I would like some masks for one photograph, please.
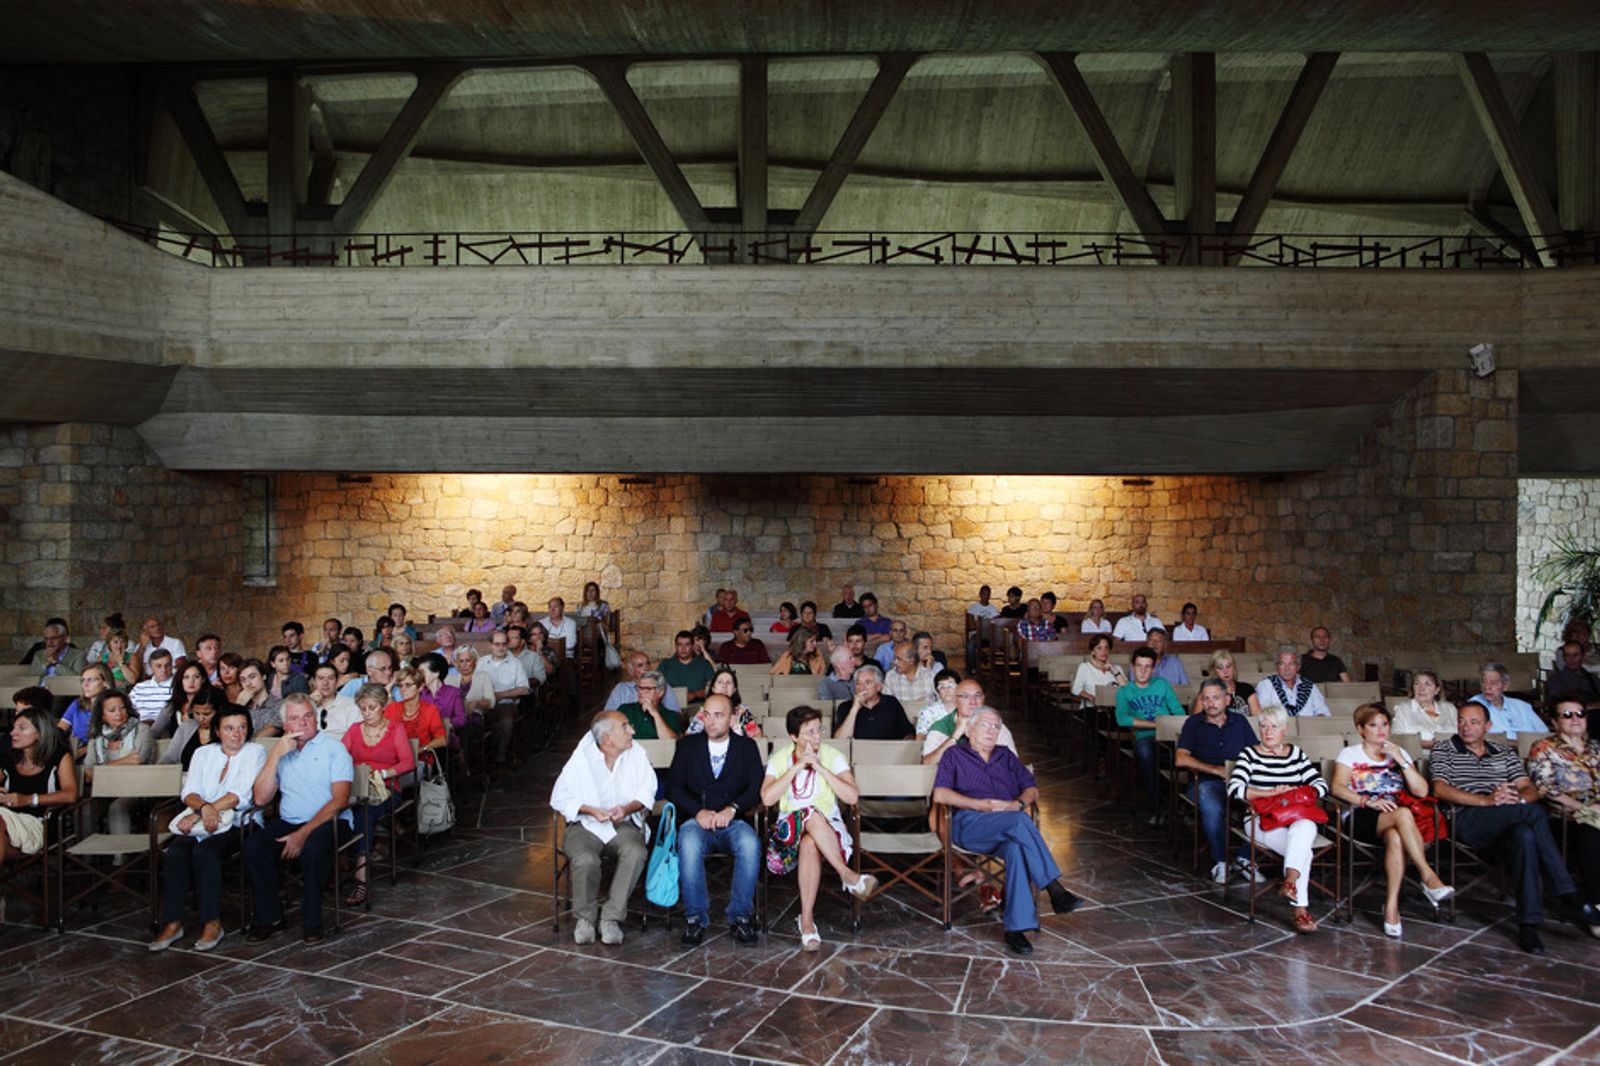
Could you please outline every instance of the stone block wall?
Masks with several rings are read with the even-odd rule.
[[[1533,577],[1533,568],[1550,555],[1559,542],[1572,537],[1592,548],[1600,545],[1600,479],[1557,479],[1529,478],[1519,481],[1517,519],[1517,579],[1516,633],[1519,650],[1553,653],[1560,639],[1562,623],[1558,614],[1536,634],[1536,615],[1550,587]]]
[[[1302,641],[1319,621],[1334,627],[1341,655],[1374,662],[1395,649],[1490,650],[1512,645],[1516,581],[1515,377],[1436,372],[1400,401],[1346,462],[1317,474],[1282,477],[945,477],[412,475],[279,475],[276,483],[277,587],[245,588],[239,578],[242,497],[237,476],[184,476],[159,469],[127,431],[77,426],[13,433],[32,442],[27,474],[27,520],[17,539],[37,552],[4,572],[13,587],[29,575],[31,603],[65,603],[80,627],[110,607],[170,610],[185,640],[212,626],[260,651],[275,639],[280,621],[295,616],[313,626],[329,613],[366,628],[391,600],[405,601],[417,617],[458,606],[468,585],[492,595],[508,581],[533,605],[559,593],[572,602],[591,577],[625,614],[624,639],[658,653],[725,583],[756,609],[812,597],[826,612],[847,580],[878,593],[886,611],[934,631],[947,648],[959,641],[962,611],[981,583],[1055,591],[1069,609],[1099,595],[1117,607],[1142,590],[1164,618],[1192,598],[1215,634],[1245,636],[1255,649]],[[70,558],[54,559],[46,542],[65,535]],[[23,589],[5,589],[10,609]]]

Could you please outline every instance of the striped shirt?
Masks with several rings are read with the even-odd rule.
[[[144,722],[153,723],[159,718],[170,700],[172,681],[162,682],[146,680],[135,684],[129,692],[129,699],[137,716]]]
[[[1491,794],[1499,784],[1516,782],[1529,776],[1516,750],[1485,740],[1485,754],[1480,757],[1471,752],[1458,735],[1434,745],[1430,752],[1429,764],[1432,777],[1464,792],[1482,795]]]
[[[1320,798],[1327,796],[1328,786],[1318,770],[1297,746],[1289,745],[1285,754],[1276,756],[1263,753],[1257,745],[1244,748],[1238,757],[1228,781],[1227,791],[1234,799],[1245,799],[1247,788],[1268,789],[1283,786],[1297,786],[1308,785],[1314,788]]]

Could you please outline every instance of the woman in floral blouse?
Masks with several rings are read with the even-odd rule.
[[[1530,750],[1528,762],[1529,775],[1550,810],[1563,818],[1569,863],[1575,867],[1587,902],[1600,902],[1600,743],[1588,736],[1586,709],[1580,700],[1559,701],[1554,712],[1555,735],[1538,741]]]

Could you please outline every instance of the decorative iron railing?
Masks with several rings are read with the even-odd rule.
[[[436,232],[232,237],[191,233],[114,221],[120,229],[179,256],[217,266],[549,266],[619,264],[800,264],[1075,266],[1234,264],[1280,267],[1478,269],[1600,264],[1600,234],[1566,235],[1526,242],[1513,242],[1480,235],[1380,235],[1272,234],[1236,241],[1224,236],[1150,238],[1125,234],[1049,232],[922,232],[822,231],[810,235],[737,232]]]

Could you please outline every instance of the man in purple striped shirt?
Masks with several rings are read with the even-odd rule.
[[[1035,898],[1038,888],[1048,890],[1055,913],[1068,914],[1080,901],[1058,881],[1061,874],[1036,824],[1026,813],[1039,794],[1034,777],[1013,751],[997,744],[1002,724],[999,712],[987,707],[975,713],[968,737],[946,750],[939,763],[933,790],[933,801],[955,808],[950,830],[952,842],[962,849],[997,856],[1004,860],[1006,885],[1004,911],[1006,948],[1019,955],[1029,955],[1034,950],[1025,933],[1039,928]]]

